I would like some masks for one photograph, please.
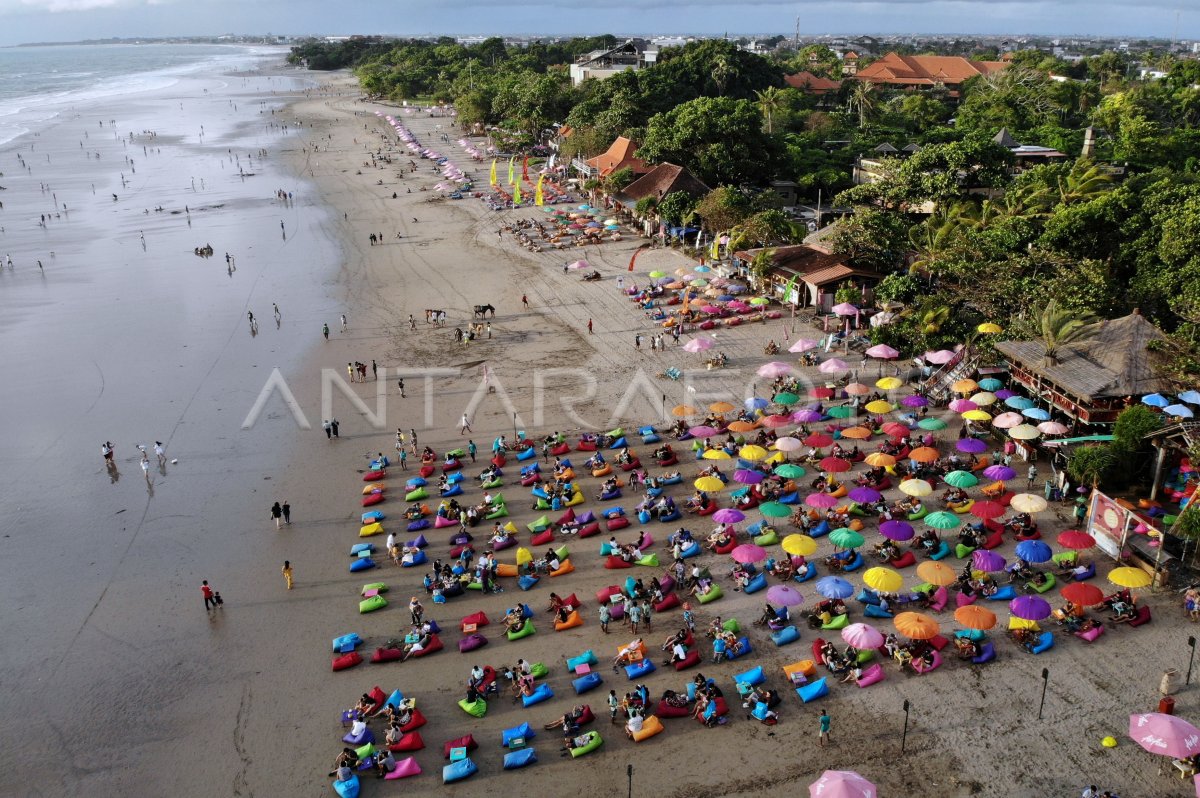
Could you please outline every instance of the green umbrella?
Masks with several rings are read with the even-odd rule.
[[[864,537],[858,533],[847,528],[841,528],[832,531],[829,535],[830,541],[839,548],[850,549],[856,548],[862,545],[865,541]]]
[[[650,271],[648,277],[656,279],[666,277],[666,273],[660,270]]]
[[[939,511],[927,515],[924,520],[927,525],[935,529],[944,530],[948,530],[957,528],[961,522],[960,518],[955,514],[947,511]]]
[[[755,306],[760,306],[769,304],[769,300],[765,298],[760,297],[756,297],[749,300],[748,304]]]
[[[766,502],[757,507],[763,515],[768,517],[779,518],[787,517],[791,515],[791,510],[787,505],[777,502]]]
[[[843,419],[848,418],[854,414],[853,408],[846,406],[835,406],[825,410],[826,414],[833,418]]]
[[[790,463],[786,463],[778,466],[774,469],[773,473],[778,476],[788,479],[793,479],[805,476],[806,470],[800,466]]]
[[[796,404],[799,400],[799,396],[790,392],[781,392],[773,397],[773,402],[777,404],[788,406]]]
[[[936,418],[928,417],[918,421],[918,426],[922,429],[928,431],[937,431],[945,429],[947,425],[945,422]]]
[[[701,278],[693,279],[689,284],[690,286],[699,288],[704,287],[708,285],[707,281]]]
[[[961,488],[968,488],[976,486],[980,480],[969,472],[957,470],[944,475],[943,481],[954,487]]]

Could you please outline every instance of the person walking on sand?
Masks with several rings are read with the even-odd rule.
[[[589,334],[594,334],[593,331],[593,319],[589,318],[587,323],[587,327]]]
[[[329,420],[323,420],[323,427],[328,439],[332,440],[332,426]]]
[[[401,470],[407,470],[407,451],[404,449],[400,449],[398,452],[398,457]]]
[[[404,378],[398,378],[398,387],[401,397],[402,398],[406,398],[404,382]]]
[[[273,314],[277,324],[281,321],[281,313],[276,303],[272,303],[273,305]]]
[[[217,605],[214,593],[207,580],[203,580],[201,587],[202,593],[204,600],[204,604],[206,611],[217,608]]]
[[[1038,473],[1037,466],[1031,464],[1028,469],[1027,474],[1027,489],[1033,488],[1037,479]]]
[[[487,338],[490,339],[492,338],[492,329],[490,321],[488,321],[486,326]]]
[[[476,463],[477,446],[473,440],[469,440],[467,449],[472,463]]]
[[[417,455],[418,439],[417,434],[414,428],[410,428],[409,438],[411,442],[413,454]]]
[[[283,521],[285,525],[291,525],[290,516],[290,512],[291,510],[290,505],[286,499],[282,504],[281,509],[282,513]]]
[[[159,467],[165,466],[167,458],[166,459],[164,447],[161,441],[156,441],[154,445],[154,449]]]
[[[332,432],[333,438],[339,438],[339,423],[335,418],[330,421]]]
[[[467,413],[463,412],[461,419],[461,424],[460,435],[462,435],[469,431],[473,431],[471,427]]]
[[[529,303],[527,295],[523,294],[522,299],[523,309],[528,310],[529,308]]]
[[[293,590],[293,569],[289,561],[285,560],[281,570],[285,580],[287,590]]]
[[[353,384],[356,380],[355,375],[355,369],[353,363],[349,362],[348,361],[347,368],[350,380]]]
[[[416,322],[415,317],[411,314],[409,314],[409,318],[410,330],[415,331],[416,329]]]
[[[322,330],[324,338],[327,342],[329,339],[329,327],[327,323],[323,325]]]
[[[374,380],[378,381],[378,369],[375,358],[371,360],[371,369]]]
[[[143,448],[140,464],[147,482],[150,482],[150,465],[147,453]]]
[[[347,319],[345,314],[341,314],[340,318],[341,326],[341,332],[347,332]]]
[[[282,508],[279,502],[277,500],[270,509],[271,516],[275,521],[277,530],[280,529],[282,520]]]
[[[641,351],[642,334],[638,333],[639,334],[635,334],[635,350]]]
[[[823,711],[819,718],[819,743],[821,747],[825,747],[827,741],[831,740],[830,732],[831,726],[831,719],[827,711]]]

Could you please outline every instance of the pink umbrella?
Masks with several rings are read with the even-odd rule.
[[[702,312],[710,314],[718,314],[723,310],[719,307],[714,305],[709,304],[701,307]]]
[[[707,338],[694,338],[682,346],[684,350],[691,353],[699,353],[711,349],[714,345],[711,339]]]
[[[1200,731],[1190,723],[1176,716],[1159,713],[1145,713],[1130,715],[1129,736],[1146,750],[1152,753],[1181,759],[1191,757],[1200,751]]]
[[[958,413],[962,413],[977,409],[979,408],[975,403],[967,399],[956,399],[950,402],[949,406],[951,410]]]
[[[789,364],[777,361],[773,361],[760,366],[756,373],[759,377],[768,378],[774,378],[791,372],[792,368]]]
[[[1013,412],[1005,412],[995,417],[992,422],[993,426],[1000,429],[1008,429],[1019,425],[1023,423],[1024,419],[1019,413]]]
[[[723,508],[716,511],[712,517],[715,522],[722,524],[735,524],[744,520],[745,516],[742,512],[732,508]]]
[[[880,344],[866,349],[865,354],[870,357],[881,359],[892,359],[899,356],[899,352],[893,348],[884,344]]]
[[[827,493],[815,493],[808,496],[805,500],[805,504],[809,506],[821,509],[827,509],[837,506],[839,500]]]
[[[844,628],[841,633],[842,639],[848,644],[860,650],[868,650],[875,649],[883,645],[884,637],[880,632],[868,624],[859,622],[851,624]]]
[[[775,585],[768,588],[767,601],[773,605],[792,606],[797,606],[803,603],[803,597],[799,592],[787,585]]]
[[[760,546],[752,544],[741,544],[733,549],[730,556],[737,562],[745,564],[762,561],[766,559],[767,553],[765,549]]]
[[[855,306],[849,303],[842,303],[832,307],[833,313],[839,316],[852,316],[859,313],[859,309]]]
[[[696,438],[709,438],[718,434],[718,430],[710,426],[700,425],[689,429],[689,433]]]
[[[937,365],[943,365],[947,363],[955,357],[956,353],[949,350],[939,350],[931,352],[925,352],[924,359],[929,363]]]
[[[875,786],[860,775],[851,771],[840,771],[826,770],[817,781],[809,785],[810,798],[877,798],[877,791]]]
[[[776,428],[795,424],[790,415],[771,415],[761,418],[760,423],[763,427],[772,428]]]
[[[1068,428],[1064,425],[1058,422],[1052,421],[1046,421],[1037,425],[1037,429],[1046,435],[1061,435],[1068,432]]]
[[[789,353],[802,353],[816,348],[820,346],[820,342],[813,340],[800,338],[788,348]]]
[[[809,409],[803,409],[792,413],[791,418],[797,423],[813,423],[821,420],[822,416],[819,412]]]
[[[817,367],[821,373],[830,374],[841,372],[848,370],[847,364],[844,361],[834,358],[823,362]]]

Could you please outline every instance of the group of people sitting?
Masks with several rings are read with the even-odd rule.
[[[815,629],[830,623],[837,617],[848,614],[848,610],[843,599],[826,599],[814,605],[812,612],[807,615],[808,626]]]
[[[891,657],[902,667],[912,667],[916,670],[918,665],[924,668],[929,668],[934,664],[936,651],[927,641],[915,640],[900,642],[894,633],[889,633],[885,638],[883,646],[886,653]]]

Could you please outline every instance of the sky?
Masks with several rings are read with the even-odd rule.
[[[613,34],[661,35],[684,34],[793,34],[799,17],[801,35],[837,34],[946,33],[1019,34],[1200,39],[1200,0],[821,0],[640,0],[606,0],[598,4],[570,0],[301,0],[0,0],[0,46],[37,41],[72,41],[89,38],[270,33],[329,35],[370,34],[406,35]]]

